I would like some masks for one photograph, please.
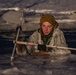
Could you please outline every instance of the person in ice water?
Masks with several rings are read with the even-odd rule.
[[[55,19],[53,15],[47,14],[43,14],[45,15],[42,15],[40,19],[40,23],[38,24],[40,24],[40,28],[36,31],[30,36],[29,41],[37,44],[42,44],[40,45],[44,44],[42,45],[56,46],[63,47],[67,47],[66,41],[64,36],[63,32],[59,29],[58,24]],[[45,52],[41,51],[42,52],[45,54],[47,53],[55,55],[64,54],[69,54],[70,52],[70,50],[61,49],[57,48],[51,48],[53,49],[48,51],[50,52]],[[35,46],[31,47],[29,47],[35,49]],[[41,52],[39,51],[41,50],[36,50],[34,51]],[[43,46],[42,48],[44,48]],[[50,47],[49,49],[51,49]]]

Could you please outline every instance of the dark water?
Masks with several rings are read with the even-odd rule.
[[[64,35],[66,39],[66,41],[68,45],[68,47],[75,48],[76,48],[76,29],[72,29],[70,30],[64,31]],[[75,54],[76,54],[76,51],[72,51],[74,50],[70,51]]]
[[[22,57],[16,55],[16,53],[14,57],[16,58],[12,61],[11,63],[10,58],[12,52],[13,46],[13,41],[9,39],[3,38],[1,35],[0,38],[0,75],[76,75],[76,51],[72,51],[74,50],[70,51],[72,52],[72,56],[71,54],[67,60],[67,57],[63,56],[65,57],[49,57],[51,58],[47,57],[43,57],[29,56]],[[67,30],[64,30],[64,34],[69,47],[71,47],[76,48],[76,30],[69,30],[71,31]],[[26,38],[30,37],[28,36],[24,37]]]

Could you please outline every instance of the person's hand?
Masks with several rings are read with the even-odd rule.
[[[34,48],[34,45],[31,45],[29,46],[31,50],[32,49]]]
[[[46,45],[44,45],[38,44],[38,50],[41,51],[46,51]]]
[[[38,50],[41,51],[52,51],[52,48],[50,47],[46,47],[46,45],[44,45],[38,44]]]

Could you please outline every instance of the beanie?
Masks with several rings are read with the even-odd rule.
[[[54,16],[49,14],[45,14],[41,16],[40,20],[40,24],[42,24],[44,22],[48,22],[52,24],[53,25],[57,24],[57,22],[55,20]]]

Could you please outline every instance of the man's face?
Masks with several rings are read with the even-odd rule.
[[[43,22],[41,26],[42,28],[42,32],[43,30],[44,35],[48,35],[52,30],[54,26],[48,22]]]

